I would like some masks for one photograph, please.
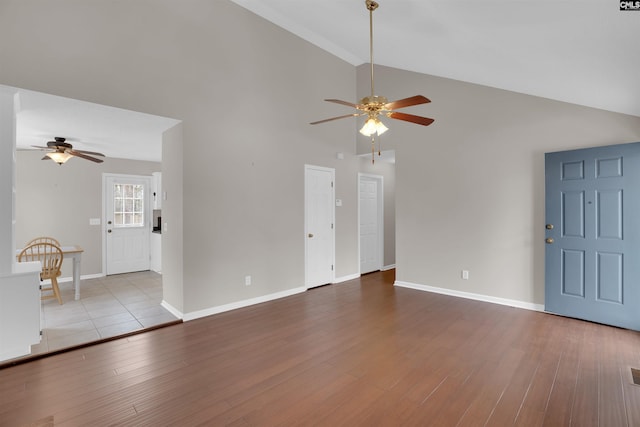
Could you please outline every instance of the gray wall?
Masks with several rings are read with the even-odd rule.
[[[299,287],[304,284],[303,183],[304,163],[336,168],[336,196],[345,203],[337,211],[337,277],[358,272],[356,176],[361,164],[354,151],[366,152],[369,142],[358,134],[351,119],[309,127],[308,122],[339,114],[335,105],[320,101],[327,97],[350,100],[367,94],[366,67],[353,67],[227,1],[186,0],[182,2],[155,0],[97,2],[29,0],[4,0],[0,5],[0,50],[3,54],[0,83],[182,120],[182,153],[163,158],[163,171],[173,170],[183,181],[171,191],[182,191],[182,214],[175,205],[170,227],[178,244],[164,246],[162,255],[180,259],[173,270],[178,277],[182,267],[182,309],[186,313]],[[396,148],[396,260],[399,280],[540,303],[543,299],[543,152],[553,150],[636,141],[640,140],[640,119],[444,79],[379,67],[376,76],[376,89],[391,100],[422,93],[434,103],[405,110],[437,119],[428,129],[395,120],[384,142],[386,148]],[[470,281],[458,280],[462,267],[471,271]],[[253,286],[243,286],[246,274],[253,275]],[[335,152],[345,152],[345,160],[336,160]]]
[[[462,82],[383,67],[376,67],[376,86],[381,94],[391,93],[390,100],[423,93],[432,103],[402,110],[437,119],[431,126],[425,127],[393,120],[385,142],[396,149],[396,208],[397,280],[407,282],[539,304],[544,302],[544,152],[640,141],[640,118],[544,99]],[[359,85],[367,81],[362,66],[358,71]],[[461,280],[461,269],[470,270],[470,280]],[[366,152],[366,141],[359,140],[359,151]]]
[[[183,124],[179,124],[164,132],[162,140],[162,157],[169,160],[162,163],[162,192],[167,194],[167,198],[162,202],[162,218],[163,222],[162,247],[163,300],[182,313],[184,309],[184,298],[183,273],[184,269],[183,252],[183,236],[182,231],[184,227],[183,202]]]
[[[102,227],[89,224],[89,218],[102,218],[102,173],[110,173],[148,175],[160,169],[160,163],[108,158],[100,165],[81,159],[72,159],[61,166],[50,160],[42,161],[43,154],[39,151],[18,151],[16,165],[16,224],[15,228],[16,246],[21,247],[32,238],[45,235],[57,238],[62,245],[80,245],[84,250],[82,257],[82,275],[102,274]],[[71,264],[63,263],[63,277],[71,277]]]
[[[169,272],[175,281],[183,268],[182,284],[164,283],[182,293],[183,301],[173,293],[170,302],[188,313],[304,286],[304,163],[336,168],[336,195],[346,202],[336,213],[336,275],[340,277],[358,272],[355,175],[358,169],[353,122],[349,120],[311,127],[308,122],[336,115],[336,106],[321,101],[328,97],[353,99],[355,95],[355,68],[226,0],[84,2],[65,0],[54,3],[42,0],[22,1],[5,0],[0,6],[0,49],[3,53],[0,83],[8,85],[182,120],[182,153],[163,157],[162,170],[182,174],[182,182],[173,189],[182,193],[182,219],[174,215],[167,218],[170,233],[175,233],[176,245],[163,245],[163,261],[181,259],[183,263]],[[244,275],[253,275],[253,285],[244,286]],[[345,152],[345,160],[336,160],[336,152]],[[51,31],[51,22],[56,22],[56,31]]]

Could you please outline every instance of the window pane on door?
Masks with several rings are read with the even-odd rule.
[[[144,225],[144,186],[139,184],[114,184],[114,225],[117,227],[139,227]]]

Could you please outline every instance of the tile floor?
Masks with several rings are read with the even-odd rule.
[[[126,333],[177,320],[178,319],[160,305],[162,298],[162,275],[151,271],[145,271],[84,280],[81,281],[81,300],[74,300],[74,292],[72,282],[59,283],[64,305],[59,305],[56,299],[43,300],[43,336],[40,344],[32,347],[32,355],[44,353]]]

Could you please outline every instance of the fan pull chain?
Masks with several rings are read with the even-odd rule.
[[[375,164],[375,140],[373,135],[372,134],[371,140],[372,158],[372,164]]]

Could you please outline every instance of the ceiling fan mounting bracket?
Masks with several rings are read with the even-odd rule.
[[[377,9],[379,5],[377,2],[370,0],[365,0],[366,6],[369,11],[373,11]]]

